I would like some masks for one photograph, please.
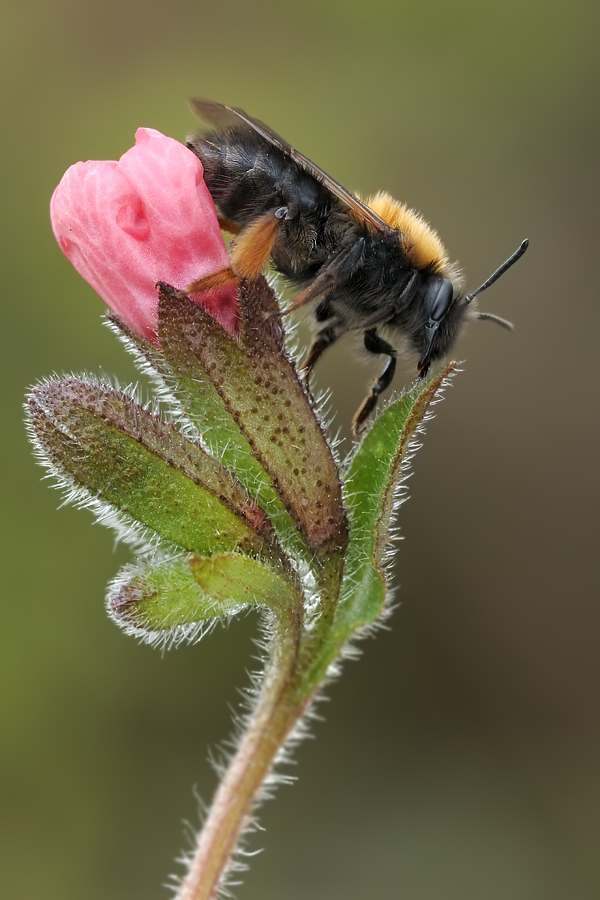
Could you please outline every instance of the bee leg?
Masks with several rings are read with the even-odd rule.
[[[333,315],[333,308],[330,296],[319,302],[315,311],[315,316],[316,322],[321,323],[331,319]]]
[[[238,277],[253,280],[259,276],[269,261],[279,228],[284,217],[282,211],[278,209],[264,214],[243,229],[232,246],[230,252],[231,266]]]
[[[310,388],[310,376],[315,365],[325,350],[335,342],[342,334],[343,330],[335,326],[329,326],[318,332],[309,350],[300,367],[300,376],[310,399],[314,401]]]
[[[330,326],[318,332],[307,354],[300,367],[301,372],[305,380],[307,381],[316,363],[326,349],[332,345],[343,333],[338,327]]]
[[[236,280],[237,276],[231,267],[224,267],[196,280],[187,286],[182,294],[189,295],[203,293],[212,289],[223,286]]]
[[[185,294],[194,294],[201,293],[226,284],[241,278],[255,280],[261,273],[269,259],[281,219],[276,217],[275,212],[270,212],[257,219],[241,231],[238,229],[239,235],[231,249],[230,256],[231,265],[218,270],[193,282],[185,288]]]
[[[310,390],[309,382],[311,373],[318,360],[327,347],[334,343],[343,332],[338,325],[330,325],[323,328],[315,335],[311,346],[300,367],[300,375],[309,394]],[[319,303],[315,312],[315,318],[318,323],[322,323],[332,318],[332,310],[329,298],[326,298]]]
[[[231,220],[222,217],[218,217],[218,223],[221,230],[233,235],[238,235],[241,229],[239,225],[235,223]]]
[[[323,297],[333,292],[344,280],[350,276],[362,257],[364,250],[365,242],[364,237],[349,243],[326,263],[309,287],[296,296],[292,302],[281,314],[285,315],[302,307],[319,297]]]
[[[362,429],[367,418],[376,405],[379,396],[391,383],[396,367],[397,351],[387,342],[378,335],[375,329],[368,329],[364,335],[364,346],[370,352],[376,354],[385,354],[389,356],[389,361],[378,380],[373,384],[371,391],[358,410],[353,419],[353,432],[358,435]]]

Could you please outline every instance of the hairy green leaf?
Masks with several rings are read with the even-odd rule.
[[[210,316],[198,306],[164,287],[160,291],[159,336],[164,352],[179,376],[196,378],[197,364],[191,365],[190,350],[207,374],[229,416],[242,434],[253,458],[268,477],[259,481],[256,495],[267,512],[274,507],[271,489],[275,491],[312,550],[325,549],[335,552],[346,543],[346,524],[336,467],[329,447],[290,361],[281,351],[280,343],[266,315],[270,292],[263,281],[240,287],[242,318],[239,341],[234,339]],[[214,395],[201,383],[202,405],[208,396],[212,409],[216,408]],[[245,480],[249,457],[244,451],[239,477]],[[243,450],[237,437],[235,447]]]
[[[107,503],[165,539],[183,548],[205,554],[237,549],[256,555],[268,550],[280,556],[268,519],[235,478],[196,444],[183,437],[177,430],[143,408],[131,398],[104,385],[74,379],[46,383],[33,389],[29,405],[31,420],[42,452],[55,467],[94,497]]]
[[[309,690],[322,678],[328,666],[336,657],[345,641],[358,629],[376,621],[384,610],[387,589],[384,564],[390,541],[390,532],[398,490],[412,441],[432,402],[454,367],[452,362],[432,379],[416,386],[413,390],[389,404],[377,417],[352,458],[344,482],[350,529],[350,537],[340,598],[323,651],[312,667],[303,687]]]
[[[142,357],[149,373],[160,380],[170,398],[173,413],[194,426],[211,455],[236,475],[240,482],[256,500],[258,504],[270,518],[281,541],[293,552],[308,559],[310,554],[299,533],[295,523],[287,511],[265,470],[254,456],[250,444],[243,434],[179,328],[178,322],[164,315],[164,311],[159,324],[164,349],[160,350],[130,329],[116,317],[112,316],[112,322],[126,340],[127,345]]]

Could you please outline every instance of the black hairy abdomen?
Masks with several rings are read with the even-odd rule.
[[[242,229],[264,214],[285,207],[289,210],[283,222],[271,257],[276,269],[299,285],[307,284],[329,258],[344,231],[353,226],[337,200],[318,180],[302,169],[285,154],[258,135],[244,129],[232,129],[224,132],[198,136],[188,140],[188,145],[203,163],[205,182],[221,215]]]
[[[280,150],[267,142],[259,135],[243,129],[232,129],[222,133],[201,135],[190,140],[187,144],[201,160],[204,167],[204,179],[215,202],[224,216],[242,227],[264,212],[284,206],[292,206],[300,212],[306,212],[329,199],[328,192],[310,175],[304,172]]]

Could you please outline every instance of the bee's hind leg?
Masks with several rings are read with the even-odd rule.
[[[230,252],[230,265],[222,268],[189,284],[185,289],[185,294],[197,294],[234,282],[240,278],[256,279],[268,263],[282,218],[278,209],[261,216],[241,230],[236,225],[225,220],[220,220],[221,226],[227,228],[231,225],[237,229],[235,243],[232,244]]]
[[[240,225],[236,223],[229,219],[219,216],[218,219],[219,226],[221,230],[226,232],[232,235],[236,235],[240,233],[241,229]]]
[[[186,286],[185,290],[181,293],[184,295],[200,294],[227,284],[236,281],[237,276],[231,267],[224,267],[198,279]]]
[[[378,335],[376,329],[370,329],[364,332],[364,346],[369,352],[380,355],[389,355],[389,360],[383,372],[373,385],[370,393],[364,400],[353,419],[353,430],[355,434],[359,434],[363,427],[367,418],[376,405],[379,395],[389,387],[395,373],[397,357],[397,351],[386,341]]]

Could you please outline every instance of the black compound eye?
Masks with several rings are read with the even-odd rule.
[[[432,305],[430,312],[430,319],[436,322],[440,322],[446,314],[453,298],[453,286],[449,279],[443,279]]]

